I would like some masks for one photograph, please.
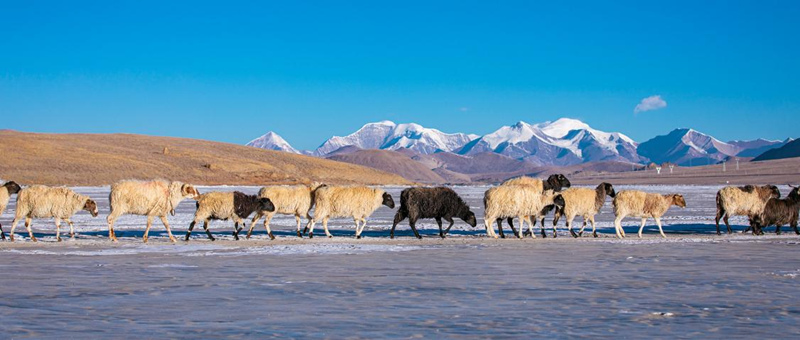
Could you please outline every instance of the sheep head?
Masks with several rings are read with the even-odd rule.
[[[671,204],[679,207],[684,208],[686,207],[686,203],[684,198],[682,195],[678,194],[674,194],[673,196],[672,194],[672,200]]]
[[[7,190],[9,195],[18,193],[21,189],[21,188],[17,183],[13,181],[8,181],[10,182],[6,182],[3,186],[6,187]]]
[[[777,186],[773,185],[767,185],[769,186],[765,186],[769,189],[770,193],[770,198],[780,199],[780,191]]]
[[[99,213],[98,208],[96,202],[91,199],[87,199],[82,209],[88,212],[93,216],[91,217],[97,217]]]
[[[800,187],[789,185],[792,189],[788,195],[787,194],[787,198],[791,199],[796,200],[800,199]]]
[[[384,192],[382,196],[382,204],[392,209],[395,207],[395,203],[393,199],[389,193]]]
[[[189,184],[183,184],[181,187],[181,194],[184,198],[188,198],[197,199],[200,195],[199,190],[196,189],[193,185]]]
[[[468,224],[473,227],[476,227],[477,223],[477,221],[476,217],[474,213],[470,211],[467,211],[464,215],[460,217],[462,220]]]
[[[275,211],[275,207],[274,205],[269,198],[263,198],[263,197],[258,199],[258,210],[262,211],[273,212]]]
[[[602,187],[605,192],[609,197],[614,198],[616,195],[616,193],[614,189],[612,184],[606,182],[602,182],[598,187]]]
[[[548,177],[547,182],[545,189],[552,189],[556,191],[560,191],[565,188],[569,188],[571,185],[570,181],[562,174],[553,174]]]

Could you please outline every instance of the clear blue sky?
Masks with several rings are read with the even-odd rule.
[[[800,118],[800,1],[518,1],[412,1],[316,2],[294,1],[247,2],[159,1],[0,1],[0,128],[44,132],[121,132],[188,137],[243,143],[274,129],[297,148],[313,148],[330,136],[350,133],[366,122],[390,119],[399,122],[415,122],[449,132],[487,133],[520,120],[534,123],[566,116],[581,119],[598,129],[624,132],[639,142],[677,127],[692,127],[725,140],[734,139],[798,137],[797,128]],[[640,99],[659,94],[668,104],[666,108],[633,114]]]

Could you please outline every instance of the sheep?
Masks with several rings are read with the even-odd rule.
[[[587,223],[587,220],[591,222],[593,234],[594,237],[598,237],[596,232],[594,216],[598,213],[605,203],[605,198],[607,195],[613,199],[616,195],[614,188],[610,183],[603,182],[594,189],[586,188],[570,188],[560,193],[565,201],[564,209],[557,209],[554,215],[553,225],[555,234],[556,226],[560,217],[566,215],[566,225],[572,236],[577,238],[582,235]],[[572,220],[579,215],[583,217],[583,224],[580,230],[576,235],[572,228]]]
[[[542,191],[550,189],[559,192],[571,186],[571,182],[562,174],[554,174],[549,176],[546,181],[542,181],[541,179],[524,176],[513,178],[505,181],[500,185],[531,185]],[[541,232],[542,237],[546,237],[544,229],[544,218],[556,207],[553,205],[547,205],[538,213],[530,217],[534,226],[538,220],[540,220]],[[497,220],[499,234],[501,238],[506,238],[505,237],[502,227],[502,219]],[[513,217],[509,217],[507,221],[513,233],[516,234],[516,233],[513,223]],[[553,237],[557,237],[557,233],[554,233]]]
[[[0,216],[4,212],[8,204],[11,195],[16,194],[22,189],[15,181],[9,181],[0,186]],[[0,235],[3,241],[7,238],[2,228],[2,224],[0,224]]]
[[[207,227],[211,219],[224,220],[233,219],[235,223],[233,235],[236,240],[239,240],[239,231],[245,227],[243,219],[247,218],[254,212],[268,211],[270,212],[275,211],[275,207],[269,198],[261,197],[254,195],[247,195],[238,191],[233,192],[213,192],[201,195],[197,198],[196,207],[195,218],[190,224],[185,238],[185,242],[189,240],[192,231],[196,223],[200,221],[204,222],[203,227],[208,237],[211,241],[215,240]],[[239,228],[240,222],[244,227]]]
[[[415,235],[418,239],[422,239],[415,226],[417,220],[421,218],[434,218],[439,226],[439,237],[444,238],[454,223],[453,217],[457,217],[473,227],[477,225],[475,214],[471,211],[469,207],[457,193],[451,189],[446,187],[424,188],[426,187],[414,187],[405,189],[401,193],[401,200],[400,207],[396,213],[390,233],[390,238],[394,238],[394,232],[398,223],[408,217],[410,226]],[[442,225],[442,219],[449,221],[449,226],[443,232]]]
[[[314,183],[310,185],[286,186],[274,186],[261,188],[258,194],[259,197],[265,197],[270,198],[275,206],[275,210],[270,212],[262,211],[257,211],[252,221],[246,237],[249,239],[258,220],[264,216],[264,225],[271,240],[274,239],[269,224],[275,214],[279,214],[294,215],[297,223],[297,236],[302,238],[302,234],[300,230],[301,224],[301,215],[310,221],[311,217],[309,213],[313,206],[316,190],[326,185],[319,183]]]
[[[785,199],[770,198],[765,205],[760,214],[756,215],[750,216],[750,222],[753,227],[753,234],[763,234],[762,228],[772,225],[776,225],[776,234],[780,235],[782,226],[787,224],[792,227],[796,234],[800,234],[797,227],[798,219],[798,213],[800,210],[800,188],[796,187],[792,189]]]
[[[59,242],[61,241],[60,232],[60,224],[62,219],[66,221],[70,228],[70,237],[74,239],[75,235],[73,223],[70,219],[74,214],[81,210],[87,211],[95,218],[98,214],[97,204],[87,196],[78,194],[66,187],[49,187],[41,185],[35,185],[26,188],[20,191],[17,196],[15,217],[12,223],[10,234],[10,241],[14,242],[14,231],[17,224],[21,219],[25,219],[25,226],[32,241],[37,241],[31,230],[31,220],[34,218],[55,218],[56,237]]]
[[[633,190],[627,190],[618,192],[613,200],[613,204],[615,216],[615,225],[616,233],[619,238],[626,237],[621,225],[621,220],[627,216],[641,217],[641,225],[638,234],[640,239],[642,236],[642,232],[647,218],[651,217],[655,219],[662,237],[666,237],[663,231],[661,223],[661,216],[673,205],[683,208],[687,207],[684,197],[679,194],[668,194],[664,195]]]
[[[154,217],[159,216],[166,229],[171,242],[177,242],[171,232],[166,216],[168,212],[174,216],[175,209],[182,200],[188,198],[196,199],[201,193],[192,185],[176,181],[155,180],[149,181],[125,180],[113,184],[109,195],[110,213],[107,218],[110,240],[118,242],[113,227],[114,223],[119,216],[126,214],[147,215],[147,225],[143,237],[143,242],[147,243],[149,231]]]
[[[715,220],[718,235],[721,235],[719,221],[722,217],[727,227],[728,234],[733,233],[728,220],[730,216],[738,215],[751,216],[759,215],[763,210],[765,205],[768,200],[773,198],[777,199],[780,198],[780,191],[776,186],[772,185],[759,186],[751,185],[741,186],[743,187],[728,186],[723,188],[717,192],[716,199],[716,206],[717,208]]]
[[[313,238],[313,232],[316,221],[322,220],[325,233],[330,239],[332,236],[327,227],[328,218],[343,217],[353,217],[356,227],[356,238],[360,238],[362,232],[366,223],[366,218],[382,205],[384,205],[392,209],[396,206],[391,196],[383,190],[375,188],[358,186],[350,187],[325,186],[317,189],[314,199],[315,211],[306,228],[308,232],[309,238]]]
[[[530,219],[530,215],[534,215],[541,211],[543,207],[552,204],[558,207],[563,207],[564,203],[563,197],[552,190],[538,191],[535,187],[527,185],[503,185],[491,188],[485,192],[484,198],[485,212],[485,223],[487,235],[496,238],[498,237],[492,226],[492,222],[499,218],[518,217],[520,220],[520,230],[516,233],[518,238],[522,238],[522,233],[524,229],[524,221],[528,221],[530,231],[532,236],[536,237],[532,230],[533,227]]]

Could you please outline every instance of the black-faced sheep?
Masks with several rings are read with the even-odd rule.
[[[769,199],[776,199],[780,197],[780,191],[776,186],[772,185],[759,186],[751,185],[747,185],[741,187],[729,186],[719,190],[716,196],[716,202],[717,210],[715,220],[717,235],[721,234],[719,224],[720,218],[723,218],[725,225],[726,223],[728,234],[733,233],[728,220],[730,216],[740,215],[745,216],[752,216],[759,215],[763,210],[766,203]]]
[[[326,234],[329,238],[332,237],[327,227],[328,218],[345,217],[352,217],[356,225],[356,237],[360,238],[362,232],[366,224],[366,218],[382,205],[386,206],[393,209],[395,205],[391,195],[380,189],[360,186],[345,187],[335,186],[326,186],[318,189],[314,198],[315,212],[307,227],[309,237],[313,237],[313,233],[315,222],[321,220]]]
[[[647,219],[651,217],[655,220],[662,237],[666,237],[663,231],[660,219],[672,205],[684,208],[686,207],[686,203],[682,195],[678,194],[668,194],[664,195],[633,190],[625,190],[617,193],[613,201],[614,211],[616,217],[615,222],[616,235],[620,238],[626,237],[624,231],[621,225],[621,220],[627,216],[641,217],[641,225],[638,234],[640,238]]]
[[[578,237],[582,235],[588,220],[592,226],[593,236],[597,238],[594,216],[598,213],[605,203],[606,195],[613,199],[616,195],[615,190],[611,184],[603,182],[594,189],[586,188],[570,188],[561,192],[565,202],[564,208],[556,210],[553,222],[554,232],[555,237],[557,222],[561,216],[566,216],[566,226],[573,237]],[[578,234],[572,230],[572,222],[577,215],[583,217],[583,224]]]
[[[126,180],[112,184],[109,197],[110,213],[107,219],[109,231],[109,238],[116,243],[117,239],[113,227],[114,223],[118,217],[124,214],[147,215],[147,224],[142,241],[147,242],[150,228],[154,217],[158,216],[164,225],[172,242],[177,242],[172,234],[166,217],[168,213],[174,216],[175,209],[182,200],[199,196],[199,192],[194,186],[175,181],[170,182],[163,180],[144,181]]]
[[[4,213],[10,199],[11,195],[16,194],[21,190],[20,186],[14,181],[9,181],[0,186],[0,217]],[[2,224],[0,224],[0,234],[5,241],[6,236],[2,228]]]
[[[394,232],[398,223],[408,217],[410,226],[416,237],[421,239],[415,225],[417,220],[423,218],[434,218],[439,226],[439,234],[443,239],[454,223],[453,217],[457,217],[473,227],[477,225],[475,214],[471,211],[469,207],[457,193],[451,189],[446,187],[425,188],[424,186],[404,189],[401,193],[401,200],[400,207],[396,213],[390,233],[390,238],[394,238]],[[442,219],[446,220],[450,225],[443,231]]]
[[[209,239],[214,242],[214,237],[212,236],[208,227],[210,220],[226,220],[231,219],[235,222],[234,227],[233,236],[237,241],[239,238],[240,224],[245,227],[244,219],[246,219],[255,212],[270,212],[275,211],[275,207],[269,198],[261,197],[254,195],[247,195],[238,191],[233,192],[213,192],[200,195],[197,199],[196,206],[197,208],[194,219],[190,224],[185,239],[187,242],[194,227],[197,222],[203,221],[203,227]]]
[[[571,187],[571,182],[562,174],[553,174],[548,177],[546,181],[536,178],[525,176],[521,176],[504,181],[501,185],[528,185],[533,187],[542,191],[547,190],[552,190],[556,192],[559,192],[567,188]],[[547,205],[535,215],[529,217],[532,221],[533,226],[540,220],[541,236],[546,237],[544,229],[544,223],[545,217],[556,207],[553,205]],[[501,238],[505,238],[502,226],[502,219],[497,219],[498,231]],[[508,217],[507,221],[512,231],[512,233],[517,234],[513,224],[513,217]]]
[[[543,207],[552,204],[558,207],[563,207],[564,202],[563,197],[551,190],[546,190],[542,193],[532,186],[524,185],[503,185],[491,188],[485,192],[484,198],[485,212],[485,221],[487,236],[498,238],[491,223],[499,218],[519,217],[520,221],[520,228],[517,233],[517,237],[522,238],[522,234],[524,230],[524,221],[528,221],[530,231],[534,238],[530,216],[534,215],[541,211]]]
[[[17,224],[21,219],[25,218],[25,226],[32,241],[37,241],[32,232],[31,227],[31,222],[32,218],[55,218],[56,235],[57,241],[61,241],[60,234],[60,224],[62,219],[66,221],[70,228],[70,236],[74,238],[74,227],[70,218],[76,213],[81,210],[87,211],[95,218],[98,214],[98,209],[96,203],[87,196],[78,194],[66,187],[50,187],[39,185],[35,185],[26,188],[20,191],[17,196],[15,217],[12,223],[10,234],[10,240],[14,242],[14,231]]]
[[[781,226],[788,225],[792,227],[796,234],[800,234],[797,227],[798,219],[798,214],[800,210],[800,193],[797,192],[800,188],[794,187],[785,199],[772,198],[768,200],[761,213],[757,215],[750,216],[751,223],[754,227],[753,234],[763,234],[762,228],[769,226],[776,225],[776,234],[781,235]]]
[[[275,206],[275,210],[270,212],[260,211],[254,216],[247,234],[248,240],[252,233],[256,223],[261,217],[265,217],[264,225],[270,238],[274,240],[269,223],[275,214],[279,214],[294,215],[297,223],[297,236],[302,238],[301,229],[301,216],[310,221],[311,217],[309,213],[313,206],[314,202],[314,197],[317,189],[326,184],[315,183],[310,185],[282,186],[273,186],[265,187],[260,190],[258,196],[263,197],[270,198]]]

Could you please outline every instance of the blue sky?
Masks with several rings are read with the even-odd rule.
[[[135,1],[57,2],[0,0],[0,128],[42,132],[120,132],[201,138],[242,144],[272,129],[298,148],[313,148],[330,136],[347,134],[369,121],[415,122],[449,132],[487,133],[520,120],[533,123],[565,117],[580,118],[599,130],[623,132],[640,142],[678,127],[691,127],[725,140],[735,139],[799,137],[800,109],[800,1],[589,1],[457,1],[271,2]],[[663,109],[634,113],[634,108],[643,98],[659,94],[668,105]]]

